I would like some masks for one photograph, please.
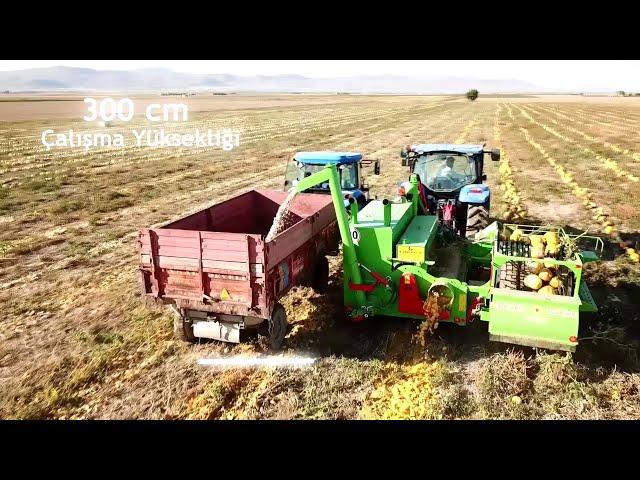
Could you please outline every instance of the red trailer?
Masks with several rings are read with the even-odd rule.
[[[266,190],[253,190],[156,229],[139,230],[140,281],[143,294],[152,301],[171,305],[176,313],[175,332],[181,338],[194,343],[199,337],[239,343],[241,330],[261,327],[262,332],[269,335],[272,347],[279,348],[287,329],[286,313],[278,301],[294,285],[310,285],[319,290],[326,286],[328,279],[327,253],[337,253],[339,240],[336,218],[331,196],[318,194],[298,194],[289,208],[290,226],[267,243],[265,239],[278,209],[287,196],[286,192]]]

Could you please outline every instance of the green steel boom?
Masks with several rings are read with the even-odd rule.
[[[295,188],[298,193],[313,187],[321,183],[328,182],[332,199],[336,213],[339,230],[343,247],[343,270],[355,283],[361,283],[361,277],[353,241],[351,237],[348,225],[349,221],[344,208],[338,173],[335,164],[328,164],[324,169],[299,181]],[[365,302],[364,293],[360,292],[357,296],[357,301],[362,304]]]

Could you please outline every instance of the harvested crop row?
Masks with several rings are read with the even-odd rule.
[[[632,124],[636,125],[640,124],[640,118],[635,116],[635,114],[628,112],[621,111],[619,115],[612,112],[606,111],[601,111],[595,110],[587,111],[579,109],[575,109],[573,112],[581,116],[590,118],[592,117],[603,118],[617,123],[611,123],[614,124],[619,124],[618,121],[626,125]],[[620,116],[621,113],[624,116]]]
[[[94,154],[92,157],[93,161],[88,167],[94,173],[106,168],[118,167],[120,168],[170,158],[192,157],[209,152],[211,150],[206,148],[183,150],[177,152],[171,149],[145,149],[138,147],[134,147],[138,152],[147,151],[145,155],[138,155],[127,161],[122,161],[127,157],[121,152],[117,150],[111,150],[108,155],[113,158],[98,163],[94,162],[102,157]],[[65,168],[61,168],[51,171],[41,170],[20,178],[29,178],[40,177],[44,175],[58,175],[72,171],[70,167]],[[273,139],[295,134],[307,133],[315,129],[308,130],[297,130],[293,132],[283,132],[276,134],[271,134],[259,137]],[[65,164],[76,161],[82,162],[86,161],[85,157],[81,157],[74,160],[67,160],[76,156],[64,151],[56,152],[56,156],[61,159],[65,158]],[[353,125],[349,122],[335,122],[330,124],[330,128],[333,128],[346,125]],[[425,109],[426,111],[438,105],[434,105],[418,111],[410,112],[415,115],[423,114]],[[256,142],[257,138],[244,139],[243,144],[250,144]],[[384,118],[391,114],[384,114],[386,115],[369,117],[368,120]],[[25,168],[41,168],[45,165],[34,165]],[[5,179],[5,182],[15,182],[17,178]],[[74,173],[82,172],[84,168],[74,169]],[[11,170],[23,170],[25,167]],[[47,167],[53,164],[48,162]]]
[[[493,128],[494,132],[494,137],[501,152],[499,171],[500,177],[500,185],[499,187],[502,192],[503,210],[503,217],[508,221],[514,221],[525,217],[527,212],[521,201],[521,197],[515,186],[513,179],[513,172],[509,160],[509,156],[507,151],[503,145],[499,119],[502,107],[499,103],[496,108]]]
[[[272,128],[245,129],[241,129],[241,137],[243,145],[267,139],[279,138],[291,135],[310,132],[320,128],[333,128],[373,119],[384,118],[400,113],[417,111],[417,109],[408,109],[383,109],[369,110],[356,114],[335,116],[330,119],[316,117],[310,120],[305,120],[294,122],[284,125],[277,125]],[[18,161],[11,159],[12,168],[1,170],[0,174],[44,167],[53,159],[64,159],[66,163],[77,161],[86,161],[86,152],[82,149],[76,152],[67,149],[46,151],[44,146],[39,142],[39,138],[33,138],[31,144],[20,147],[16,145],[11,146],[12,155],[21,155],[23,160]],[[133,153],[137,151],[147,150],[147,148],[131,145],[118,149],[111,147],[92,149],[93,157],[97,155],[108,155],[122,159],[126,158],[125,153]],[[207,149],[192,149],[180,153],[184,155],[194,155]],[[177,132],[178,127],[164,127],[166,134]],[[433,104],[418,110],[423,112],[436,107],[441,104]],[[124,130],[112,130],[111,133],[126,134]],[[152,153],[151,155],[161,159],[163,153]],[[30,153],[37,156],[24,158],[26,153]],[[208,123],[201,128],[209,128],[212,126]],[[162,152],[162,150],[154,149],[155,152]],[[121,163],[112,161],[111,164]]]
[[[640,178],[624,170],[612,159],[600,155],[591,149],[582,145],[574,139],[566,136],[545,124],[536,120],[527,112],[531,111],[537,113],[534,109],[527,108],[526,111],[521,108],[516,106],[520,113],[532,123],[542,128],[546,131],[559,138],[567,143],[575,145],[582,149],[587,154],[595,156],[599,161],[598,165],[600,165],[614,172],[619,177],[625,178],[633,182],[639,182]]]
[[[590,111],[574,110],[568,111],[562,110],[555,106],[546,107],[538,106],[545,111],[553,114],[558,117],[576,124],[592,128],[597,127],[599,131],[603,129],[612,134],[620,134],[621,132],[630,133],[637,131],[636,127],[631,126],[630,122],[625,122],[622,124],[613,122],[609,119],[605,120],[599,116],[597,112]]]
[[[582,131],[572,127],[565,123],[561,126],[568,130],[581,136],[587,140],[596,144],[601,145],[615,152],[616,153],[626,155],[632,158],[636,161],[640,161],[640,154],[611,143],[606,141],[602,141]],[[555,114],[561,118],[564,117],[564,119],[570,121],[575,120],[565,115],[561,116],[555,112],[552,111],[550,112]]]
[[[583,206],[591,211],[593,221],[601,225],[602,231],[611,237],[614,241],[622,246],[622,240],[608,214],[592,200],[593,194],[586,188],[580,186],[574,179],[571,173],[567,172],[552,156],[548,154],[544,148],[532,138],[528,130],[520,126],[520,130],[529,144],[535,148],[556,171],[564,183],[571,187],[574,195],[582,201]],[[633,248],[629,248],[624,251],[632,261],[638,263],[640,259],[637,252]]]
[[[476,122],[475,118],[468,121],[468,122],[464,129],[461,132],[455,140],[454,143],[459,144],[465,143],[464,142],[468,135],[470,131],[474,126]]]
[[[241,131],[244,140],[255,138],[259,139],[267,138],[270,133],[284,133],[288,129],[291,133],[295,133],[305,127],[318,127],[323,128],[336,122],[363,121],[368,120],[373,116],[385,116],[412,111],[405,106],[404,108],[369,109],[361,109],[353,113],[338,112],[331,110],[324,112],[314,112],[313,116],[301,116],[304,112],[289,120],[276,122],[268,120],[259,122],[251,126],[245,122],[233,121],[218,117],[211,118],[207,117],[190,121],[190,127],[203,129],[216,128],[216,124],[222,124],[226,127],[237,129]],[[0,144],[6,147],[8,153],[4,156],[11,159],[11,165],[30,164],[35,160],[44,161],[54,156],[61,151],[46,151],[40,140],[40,136],[30,136],[17,139],[10,138]],[[165,133],[174,133],[182,131],[183,127],[180,123],[163,126]],[[133,128],[148,128],[152,126],[145,123],[132,123],[127,126]],[[92,153],[106,153],[112,150],[111,148],[93,148]],[[126,134],[126,131],[116,127],[108,129],[110,133]],[[67,124],[65,128],[57,129],[61,131],[78,126],[77,122]],[[98,133],[104,130],[83,129],[82,133]],[[130,146],[119,150],[136,150],[136,146]],[[427,109],[436,107],[440,104],[425,106]],[[16,156],[23,157],[19,160],[15,160]]]
[[[358,130],[361,134],[365,132],[365,138],[382,135],[385,131],[390,131],[401,127],[406,124],[415,124],[414,116],[412,114],[411,118],[403,118],[403,122],[399,125],[381,129],[374,129],[376,133],[369,133],[372,129],[370,125]],[[227,155],[220,155],[220,159],[207,159],[208,164],[214,163],[221,171],[225,171],[229,166],[236,162],[233,158]],[[195,172],[191,169],[189,172],[181,171],[173,175],[163,176],[157,183],[169,184],[173,184],[180,181],[182,177],[189,176]],[[352,148],[364,139],[361,135],[358,141],[350,140],[342,146],[333,143],[331,147],[338,148]],[[153,204],[157,206],[155,199],[149,199],[149,201],[144,203],[138,203],[136,209],[143,208],[148,204]],[[440,118],[443,122],[443,117],[449,117],[449,115],[444,115],[441,113],[436,113],[432,115],[436,121]],[[92,169],[92,174],[105,169],[104,166]],[[195,193],[202,193],[208,189],[203,190],[200,187]],[[249,167],[250,171],[254,171],[249,162],[246,166]],[[339,136],[332,136],[332,141],[336,140]],[[132,163],[140,164],[141,160],[134,161]],[[51,174],[45,170],[42,174]],[[168,157],[172,152],[167,152]],[[173,154],[173,158],[179,155]],[[352,134],[355,131],[351,130]],[[106,168],[110,167],[107,164]]]

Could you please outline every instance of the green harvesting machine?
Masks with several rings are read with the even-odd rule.
[[[371,317],[384,316],[422,320],[431,332],[442,321],[464,326],[477,319],[488,322],[490,340],[557,350],[574,351],[578,343],[579,318],[581,313],[597,311],[595,303],[582,277],[584,263],[598,259],[603,247],[602,239],[583,235],[569,235],[561,228],[518,225],[493,222],[470,239],[460,235],[443,223],[438,215],[431,215],[421,195],[418,176],[413,174],[394,200],[371,200],[362,210],[354,200],[346,212],[336,165],[329,166],[300,181],[295,188],[299,192],[328,181],[333,200],[343,247],[343,282],[346,316],[353,321],[361,321]]]

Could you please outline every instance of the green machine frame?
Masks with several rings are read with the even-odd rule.
[[[572,351],[576,348],[580,313],[598,310],[582,277],[583,264],[598,259],[597,250],[602,251],[602,240],[596,237],[572,236],[557,228],[559,235],[594,242],[593,250],[577,252],[568,260],[539,259],[560,266],[571,281],[570,295],[542,295],[535,292],[505,288],[500,282],[500,273],[505,268],[515,268],[517,272],[533,259],[524,252],[510,251],[500,237],[500,226],[496,221],[485,229],[474,242],[458,238],[440,228],[436,216],[426,215],[418,190],[418,179],[414,174],[410,178],[411,189],[393,202],[374,200],[360,211],[356,202],[351,203],[349,216],[345,210],[335,164],[300,181],[296,187],[298,193],[325,181],[329,183],[343,246],[343,284],[344,304],[348,315],[355,321],[379,315],[404,318],[425,319],[417,300],[423,301],[433,288],[444,289],[452,299],[446,316],[442,320],[464,325],[476,318],[487,321],[491,340],[539,347]],[[416,295],[414,310],[407,310],[404,292],[413,287]],[[552,229],[548,227],[505,225],[528,233]],[[483,271],[486,276],[474,278],[477,271]]]

